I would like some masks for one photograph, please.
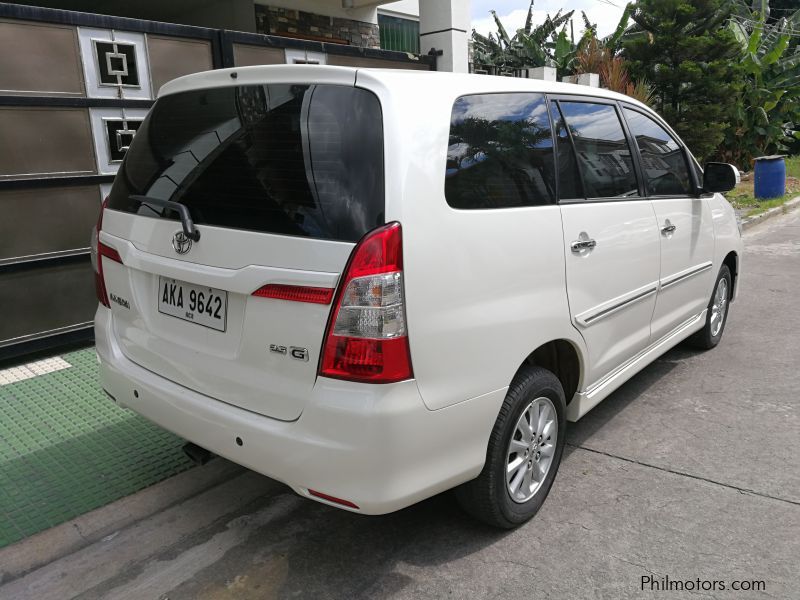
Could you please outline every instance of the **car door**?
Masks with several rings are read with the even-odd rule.
[[[612,100],[559,98],[551,106],[558,146],[559,191],[565,249],[567,289],[571,318],[587,343],[589,355],[586,382],[589,387],[648,346],[650,338],[650,323],[654,308],[659,276],[659,233],[651,202],[642,196],[630,146],[616,104]]]
[[[686,152],[671,133],[652,116],[637,108],[625,106],[623,112],[628,128],[638,147],[644,182],[655,212],[659,228],[661,250],[659,288],[651,328],[651,341],[655,342],[689,319],[700,313],[706,307],[715,275],[712,269],[714,239],[712,218],[707,201],[694,195],[695,186],[689,171]]]

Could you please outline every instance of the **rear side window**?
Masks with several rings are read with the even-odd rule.
[[[131,200],[129,195],[142,195],[186,204],[195,223],[288,235],[347,241],[355,241],[384,221],[384,184],[382,116],[379,101],[371,92],[353,87],[330,85],[264,85],[231,87],[185,92],[160,98],[139,129],[116,178],[109,199],[109,208],[153,217],[178,218],[173,212]]]
[[[552,136],[546,101],[543,94],[529,93],[509,93],[464,96],[455,101],[452,112],[445,181],[445,195],[449,206],[461,209],[486,209],[543,205],[555,203],[555,171]]]
[[[606,104],[595,104],[587,102],[572,102],[560,101],[559,105],[574,142],[582,177],[585,194],[589,198],[619,198],[639,195],[638,184],[632,162],[631,152],[621,123],[614,107]]]
[[[686,195],[690,194],[692,187],[689,173],[684,153],[677,141],[654,120],[638,111],[625,108],[624,113],[630,132],[636,140],[642,161],[646,184],[649,195]]]

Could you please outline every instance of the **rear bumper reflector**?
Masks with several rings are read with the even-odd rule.
[[[360,509],[357,505],[349,501],[337,498],[314,490],[308,489],[310,495],[327,501],[355,509]]]
[[[315,287],[276,284],[268,284],[260,288],[252,293],[253,296],[284,300],[320,304],[326,305],[330,304],[334,293],[334,289]]]

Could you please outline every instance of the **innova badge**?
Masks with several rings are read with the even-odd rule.
[[[175,252],[182,255],[188,253],[192,246],[192,239],[185,235],[184,231],[179,231],[174,234],[172,241],[172,246]]]

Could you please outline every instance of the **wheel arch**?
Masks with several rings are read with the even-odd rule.
[[[722,262],[723,265],[727,265],[730,271],[732,280],[731,285],[730,300],[734,301],[737,289],[739,258],[736,251],[730,251],[725,257]]]
[[[554,374],[560,381],[564,390],[567,406],[572,401],[577,391],[582,388],[585,369],[585,360],[582,350],[573,341],[562,338],[552,340],[542,344],[532,351],[528,355],[520,366],[527,364],[536,366],[546,369]]]

